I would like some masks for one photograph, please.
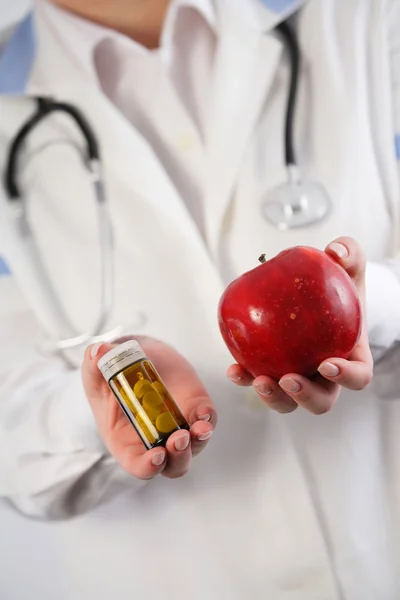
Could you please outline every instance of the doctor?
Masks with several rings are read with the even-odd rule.
[[[110,346],[108,342],[50,354],[38,341],[66,336],[23,250],[5,188],[0,193],[0,247],[26,300],[26,308],[11,311],[0,321],[0,495],[25,516],[55,521],[50,528],[31,528],[22,520],[15,520],[26,546],[39,543],[46,572],[12,578],[12,553],[4,554],[4,597],[35,597],[73,600],[135,597],[222,600],[397,600],[400,596],[400,462],[398,385],[400,362],[396,341],[400,339],[399,179],[400,83],[399,55],[400,5],[393,0],[356,2],[269,0],[100,0],[38,0],[32,15],[19,25],[3,48],[0,63],[0,163],[4,169],[13,138],[36,109],[35,97],[48,98],[76,106],[90,123],[98,138],[115,244],[115,301],[108,328],[124,324],[121,334],[138,336],[190,421],[191,433],[175,433],[165,450],[144,452],[107,391],[95,364]],[[367,322],[361,342],[350,361],[333,359],[321,365],[319,382],[310,382],[293,373],[277,383],[262,377],[252,383],[238,366],[230,366],[216,325],[216,304],[228,281],[254,266],[262,251],[271,256],[289,245],[306,244],[323,248],[332,240],[328,248],[350,273],[365,300]],[[91,180],[79,153],[84,146],[81,133],[67,115],[55,113],[32,131],[17,162],[18,181],[45,268],[74,330],[85,330],[98,309],[100,271],[98,226]],[[283,135],[287,94],[291,77],[285,44],[275,28],[288,18],[295,30],[302,55],[294,135],[301,175],[324,186],[334,204],[322,221],[285,231],[261,212],[267,195],[286,179]],[[368,386],[373,366],[367,338],[379,361],[374,384]]]

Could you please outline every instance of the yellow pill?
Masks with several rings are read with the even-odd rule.
[[[147,409],[146,408],[146,413],[153,423],[154,425],[156,422],[156,420],[158,416],[162,413],[163,407],[164,406],[159,406],[161,407],[151,407]]]
[[[166,393],[165,386],[159,381],[154,381],[152,385],[155,390],[160,394],[162,395]]]
[[[156,423],[156,427],[160,433],[169,433],[177,428],[177,424],[175,420],[171,414],[166,411],[158,416]]]
[[[134,393],[137,398],[140,399],[148,392],[154,391],[151,384],[149,380],[144,379],[139,379],[135,385],[134,388]]]
[[[163,405],[163,400],[161,396],[156,392],[154,391],[150,391],[145,394],[143,398],[143,407],[146,411],[151,410],[157,407],[162,407]]]

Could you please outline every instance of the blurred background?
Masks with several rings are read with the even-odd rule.
[[[0,294],[2,301],[0,304],[0,314],[5,314],[17,307],[21,307],[23,300],[21,295],[11,277],[7,266],[3,260],[0,252]],[[7,38],[7,30],[20,19],[29,9],[34,0],[0,0],[0,45],[2,38],[2,31]]]

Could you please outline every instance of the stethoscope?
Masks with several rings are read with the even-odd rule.
[[[114,300],[114,253],[112,224],[108,214],[107,200],[101,170],[101,161],[98,141],[93,130],[79,109],[70,104],[55,102],[46,98],[37,98],[37,110],[22,127],[11,143],[5,171],[4,185],[13,213],[17,233],[24,248],[31,272],[35,273],[47,302],[47,307],[62,331],[67,333],[63,339],[43,345],[43,349],[50,351],[63,351],[93,343],[101,336],[102,341],[114,339],[122,332],[122,328],[118,327],[106,333],[103,332],[112,311]],[[18,157],[27,138],[34,128],[50,115],[58,112],[70,116],[82,134],[86,146],[82,156],[91,179],[97,210],[99,231],[101,275],[100,280],[100,304],[98,316],[90,329],[82,333],[76,332],[55,291],[45,267],[33,232],[28,219],[25,199],[17,182]]]
[[[114,253],[112,224],[108,212],[108,204],[101,169],[101,157],[97,137],[87,120],[77,107],[67,103],[57,102],[48,98],[37,98],[36,111],[20,129],[11,144],[6,164],[4,186],[12,209],[17,233],[25,250],[31,272],[35,274],[48,303],[48,307],[63,332],[67,332],[64,338],[52,343],[51,351],[63,351],[88,344],[98,339],[105,340],[114,338],[122,332],[122,328],[118,327],[106,333],[103,332],[111,313],[114,302]],[[76,332],[65,311],[50,280],[42,259],[28,218],[25,198],[18,184],[18,159],[25,143],[32,130],[53,113],[62,113],[68,115],[75,123],[85,141],[83,158],[92,182],[98,216],[101,268],[100,304],[98,316],[90,329],[83,333]],[[289,52],[291,71],[291,78],[286,115],[285,134],[285,162],[287,170],[287,181],[265,195],[262,201],[261,210],[263,217],[272,225],[280,230],[284,230],[309,226],[323,219],[330,211],[332,203],[324,188],[320,184],[303,181],[296,161],[293,142],[294,120],[300,64],[300,52],[295,35],[286,22],[277,27],[278,32],[282,37]]]
[[[319,183],[303,180],[296,158],[294,148],[294,123],[300,67],[300,49],[295,34],[287,23],[283,21],[276,29],[284,41],[288,51],[291,69],[291,77],[287,105],[285,127],[285,163],[287,171],[287,181],[267,193],[264,197],[261,204],[261,211],[264,218],[271,224],[281,231],[310,226],[324,219],[330,212],[332,208],[332,201],[324,187]]]

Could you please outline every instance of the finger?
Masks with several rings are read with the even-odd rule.
[[[372,379],[372,366],[366,362],[362,361],[350,361],[343,359],[334,358],[323,362],[320,366],[318,370],[323,377],[344,387],[351,390],[363,390],[369,385]]]
[[[370,384],[373,376],[373,359],[368,341],[367,333],[364,330],[358,343],[357,343],[348,360],[334,357],[325,360],[318,368],[319,373],[325,378],[351,390],[362,390]]]
[[[148,341],[144,340],[143,347],[145,353],[148,349],[148,354],[172,397],[176,402],[187,420],[199,406],[205,404],[213,409],[214,417],[216,413],[215,412],[214,404],[197,373],[190,363],[181,355],[172,348],[162,343],[155,343],[153,339]]]
[[[266,376],[259,376],[254,381],[253,386],[264,403],[273,410],[280,413],[287,413],[292,412],[297,408],[297,404],[281,389],[276,381]]]
[[[192,457],[196,456],[205,449],[212,436],[213,432],[213,427],[211,423],[202,421],[198,421],[193,424],[190,430],[191,436],[191,441]]]
[[[250,386],[252,383],[254,378],[238,364],[234,364],[229,367],[226,373],[227,377],[234,383],[239,386]]]
[[[87,347],[82,366],[82,377],[86,394],[90,405],[100,434],[108,450],[125,470],[132,475],[141,479],[151,479],[164,469],[166,462],[166,451],[158,448],[158,457],[154,458],[155,450],[147,451],[138,434],[125,415],[98,367],[98,361],[102,357],[116,345],[103,342]],[[161,454],[161,450],[164,454],[161,461]]]
[[[171,435],[167,442],[166,447],[168,453],[168,457],[166,466],[162,473],[163,476],[173,479],[181,477],[187,473],[189,469],[192,455],[190,446],[191,436],[188,431],[180,430]]]
[[[81,369],[82,379],[85,392],[93,413],[100,432],[108,444],[109,440],[108,433],[121,417],[122,411],[101,372],[98,367],[98,360],[114,347],[114,344],[104,343],[98,343],[90,346],[86,349]],[[132,427],[133,434],[133,439],[137,441],[139,438]]]
[[[188,421],[191,426],[198,421],[202,421],[211,424],[214,428],[217,424],[217,414],[214,406],[208,403],[208,398],[199,398],[198,403],[192,411],[189,416]]]
[[[365,274],[366,260],[364,252],[359,244],[353,239],[349,237],[340,237],[333,241],[326,247],[325,251],[335,259],[347,272],[357,286],[363,290],[365,283]]]
[[[148,480],[152,479],[164,471],[167,464],[167,452],[165,448],[154,448],[148,451],[146,451],[144,447],[139,449],[137,445],[132,445],[131,448],[125,448],[123,453],[119,452],[118,455],[118,461],[124,470],[134,477],[143,480]]]
[[[88,397],[108,394],[109,388],[102,374],[97,365],[100,358],[113,348],[114,344],[104,343],[98,343],[87,347],[85,352],[81,370],[86,393],[87,393]]]
[[[320,376],[315,377],[313,381],[296,374],[287,374],[279,382],[280,387],[300,406],[313,414],[320,415],[329,411],[335,403],[339,395],[340,386],[325,380]]]

